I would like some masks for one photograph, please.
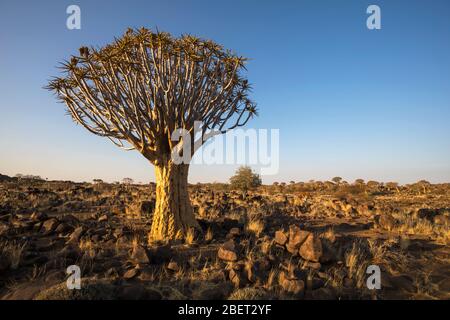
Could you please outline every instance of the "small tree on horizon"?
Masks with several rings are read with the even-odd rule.
[[[122,181],[122,183],[126,185],[130,185],[134,183],[134,180],[131,178],[123,178]]]
[[[342,178],[337,176],[338,177],[334,177],[330,180],[333,182],[334,182],[334,183],[339,185],[342,181]]]
[[[230,178],[230,184],[231,188],[240,190],[245,193],[249,190],[251,190],[261,186],[262,182],[260,175],[256,174],[252,170],[249,166],[240,166],[236,171],[235,175]]]

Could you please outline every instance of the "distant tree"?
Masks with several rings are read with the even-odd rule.
[[[427,189],[430,187],[431,183],[426,180],[421,180],[417,182],[416,185],[422,190],[423,194],[426,194],[427,193]]]
[[[380,188],[380,183],[376,181],[371,180],[366,183],[367,187],[370,191],[378,191]]]
[[[327,190],[332,190],[336,188],[336,186],[333,182],[329,181],[325,181],[324,183],[324,187],[325,186]]]
[[[330,180],[332,181],[336,184],[340,184],[340,183],[342,180],[342,178],[340,177],[334,177]]]
[[[355,181],[355,185],[357,185],[361,186],[365,184],[365,183],[364,179],[356,179]]]
[[[93,179],[93,183],[96,184],[102,184],[105,182],[101,179]]]
[[[22,174],[21,179],[32,180],[41,181],[45,180],[40,176],[36,175],[31,175],[27,174],[29,175],[23,175]]]
[[[394,190],[398,193],[400,193],[399,184],[396,182],[387,182],[386,184],[386,188],[390,191],[392,191]]]
[[[380,183],[376,181],[371,180],[367,182],[367,186],[370,188],[377,188],[380,184]]]
[[[241,190],[245,192],[252,189],[256,188],[262,184],[261,178],[258,174],[254,173],[250,167],[246,166],[241,166],[236,172],[236,174],[230,178],[230,184],[233,189]]]
[[[126,185],[130,185],[134,183],[134,180],[130,178],[124,178],[122,181],[122,183]]]

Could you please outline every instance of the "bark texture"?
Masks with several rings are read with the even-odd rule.
[[[188,193],[188,175],[189,165],[185,164],[177,165],[170,161],[162,165],[155,166],[156,188],[156,203],[151,230],[150,235],[150,240],[172,240],[184,238],[187,232],[190,228],[201,230],[199,225],[195,218]]]

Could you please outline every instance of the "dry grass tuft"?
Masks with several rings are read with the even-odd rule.
[[[213,232],[211,228],[209,226],[205,235],[205,241],[212,241],[214,234],[213,236]]]
[[[370,264],[366,253],[364,244],[360,241],[354,241],[351,251],[345,254],[345,264],[348,270],[348,277],[355,282],[356,288],[364,288],[366,285],[366,270],[368,265]]]
[[[260,235],[263,231],[265,227],[265,224],[263,220],[255,218],[249,220],[246,227],[247,231],[254,234],[258,237],[260,236]]]
[[[185,243],[189,245],[191,245],[195,243],[195,232],[193,228],[189,228],[186,234],[185,239]]]
[[[1,244],[0,245],[0,249],[1,257],[4,257],[9,260],[9,264],[11,269],[16,270],[19,266],[21,262],[23,253],[26,246],[26,243],[8,242],[8,241]]]

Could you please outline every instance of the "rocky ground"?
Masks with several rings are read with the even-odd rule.
[[[200,185],[191,186],[191,198],[198,219],[203,229],[203,234],[190,234],[184,242],[162,243],[147,243],[154,203],[154,185],[129,185],[34,181],[3,178],[0,182],[0,299],[450,299],[450,191],[415,193],[402,189],[395,192],[368,192],[354,196],[336,189],[305,192],[266,187],[244,194],[238,191],[218,190],[214,186]],[[68,290],[66,269],[70,264],[81,267],[81,290]],[[366,272],[369,265],[378,265],[381,270],[381,290],[368,290],[366,283],[369,276]]]

